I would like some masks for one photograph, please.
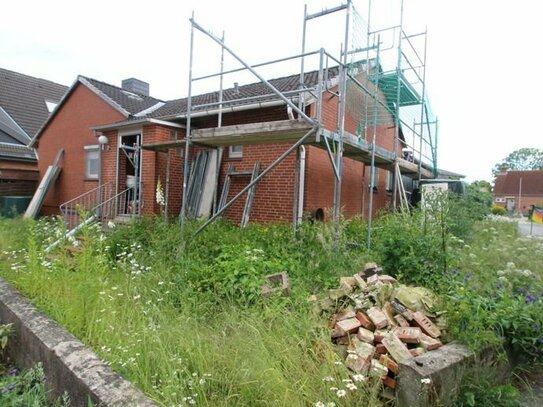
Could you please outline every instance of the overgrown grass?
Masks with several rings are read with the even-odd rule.
[[[356,383],[358,389],[339,399],[334,388],[344,389],[348,373],[333,350],[326,321],[312,314],[306,297],[337,285],[338,277],[356,273],[366,261],[379,260],[387,273],[397,275],[404,281],[428,286],[438,292],[448,307],[452,335],[479,349],[504,340],[532,361],[541,361],[540,332],[533,330],[528,338],[525,331],[541,321],[542,310],[540,292],[541,259],[534,253],[542,248],[541,240],[518,239],[513,225],[458,216],[458,207],[449,207],[445,213],[454,219],[415,212],[410,216],[386,215],[377,222],[373,252],[366,252],[366,225],[360,220],[344,221],[339,242],[330,224],[303,225],[294,238],[290,225],[253,225],[245,229],[218,222],[196,238],[183,238],[178,225],[145,218],[127,227],[115,228],[106,236],[92,227],[84,230],[82,238],[47,256],[43,252],[44,242],[52,242],[61,231],[56,221],[24,222],[20,220],[0,220],[1,275],[10,281],[38,306],[94,349],[99,355],[161,405],[244,406],[301,406],[332,402],[341,405],[380,406],[380,383],[371,380]],[[288,270],[292,289],[291,296],[262,299],[259,293],[264,274]],[[503,282],[499,271],[513,269],[512,262],[515,270],[530,270],[532,274],[505,271],[508,284],[497,289],[496,283]],[[187,224],[186,237],[190,237],[197,224]],[[529,286],[530,293],[515,291]]]
[[[182,247],[178,225],[168,225],[160,221],[142,220],[129,227],[116,229],[106,237],[92,228],[85,230],[78,249],[66,248],[46,257],[38,248],[5,254],[1,273],[42,309],[89,345],[116,370],[133,382],[162,406],[193,404],[215,406],[249,405],[270,406],[306,406],[320,401],[341,404],[363,403],[378,406],[379,383],[359,382],[357,390],[340,399],[331,387],[346,388],[342,380],[350,378],[344,366],[335,363],[338,359],[330,342],[328,329],[311,311],[306,300],[308,293],[336,284],[340,275],[357,271],[368,258],[365,253],[351,251],[342,256],[333,256],[332,230],[328,224],[301,229],[298,239],[293,239],[291,229],[287,225],[257,226],[242,230],[226,224],[215,225],[204,235]],[[263,274],[288,269],[293,290],[289,298],[278,297],[263,300],[259,294]],[[48,241],[57,234],[55,222],[27,223],[25,247],[33,248],[38,241]],[[3,221],[6,230],[16,221]],[[334,382],[322,380],[332,377]]]

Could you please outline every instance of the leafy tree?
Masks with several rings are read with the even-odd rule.
[[[499,163],[495,165],[492,171],[494,178],[504,169],[517,170],[539,170],[543,169],[543,150],[535,148],[522,148],[512,152]]]

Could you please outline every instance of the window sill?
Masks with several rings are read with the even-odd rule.
[[[84,182],[97,182],[100,180],[97,178],[90,178],[86,177],[82,180],[84,180]]]

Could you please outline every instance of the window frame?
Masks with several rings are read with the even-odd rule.
[[[231,158],[243,158],[243,145],[230,145],[228,149],[228,157]],[[235,151],[234,149],[239,147],[239,151]]]
[[[100,175],[100,145],[85,145],[84,148],[85,170],[85,179],[92,180],[98,180]],[[96,161],[96,173],[89,171],[91,170],[90,166],[92,161]]]

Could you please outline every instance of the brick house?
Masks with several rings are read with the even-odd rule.
[[[510,213],[515,212],[520,212],[525,215],[527,214],[532,205],[541,205],[543,202],[543,171],[539,170],[527,171],[510,171],[503,172],[496,177],[493,192],[494,200],[495,204],[506,208]]]
[[[66,91],[67,87],[53,82],[0,68],[0,196],[30,196],[34,193],[38,179],[37,157],[34,149],[27,146]]]
[[[156,214],[166,210],[168,215],[176,215],[180,212],[183,187],[183,150],[186,128],[187,98],[164,102],[147,95],[148,85],[137,80],[123,84],[125,89],[80,76],[75,82],[32,142],[40,154],[39,170],[41,177],[59,149],[65,149],[60,177],[47,195],[42,214],[59,214],[59,205],[87,192],[104,199],[104,195],[92,191],[109,186],[108,197],[121,194],[129,196],[128,200],[138,203],[137,212],[145,215]],[[221,150],[209,162],[221,157],[215,179],[211,202],[217,203],[222,193],[229,199],[247,185],[256,162],[264,169],[284,152],[307,130],[287,108],[285,103],[260,82],[224,90],[219,127],[219,111],[205,106],[218,101],[219,91],[192,97],[191,131],[196,147],[191,150],[191,165],[199,153]],[[293,219],[296,200],[300,202],[299,213],[314,213],[320,209],[326,213],[333,203],[334,173],[326,148],[311,141],[291,153],[256,185],[250,218],[254,222],[289,221]],[[367,215],[369,196],[373,193],[375,212],[386,207],[390,201],[391,178],[390,167],[379,162],[375,177],[375,188],[370,192],[370,173],[368,164],[347,155],[343,162],[342,191],[342,212],[344,216]],[[337,99],[333,96],[337,89],[337,69],[331,68],[327,74],[329,86],[322,99],[321,120],[323,131],[336,129],[338,111]],[[394,148],[394,127],[383,124],[375,127],[377,149],[390,156]],[[299,74],[270,80],[273,86],[294,100],[298,97]],[[236,138],[227,137],[218,144],[209,144],[205,135],[224,131],[245,134],[251,126],[273,130],[246,136],[237,145]],[[345,112],[345,129],[354,144],[368,144],[363,134],[356,136],[359,123],[355,115]],[[235,222],[240,222],[246,205],[243,200],[239,200],[225,211],[225,216]],[[305,73],[305,87],[312,88],[318,84],[318,71]],[[308,98],[303,109],[312,118],[318,114],[315,99]],[[164,191],[167,204],[162,208],[155,199],[159,181]],[[416,169],[417,165],[403,160],[406,167]],[[364,97],[352,90],[351,98]],[[137,191],[132,189],[134,178],[137,183]],[[210,215],[209,207],[201,214]],[[390,115],[386,110],[381,115]]]

